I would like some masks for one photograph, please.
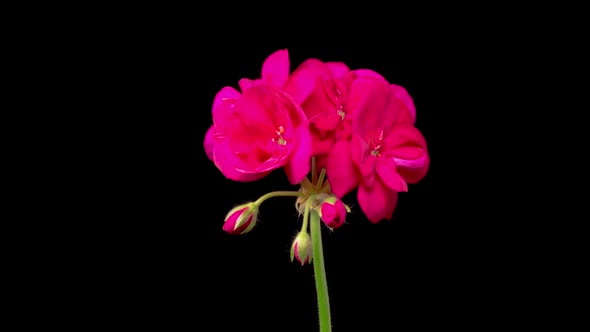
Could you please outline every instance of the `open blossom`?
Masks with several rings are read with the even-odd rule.
[[[404,121],[404,112],[400,111],[396,97],[397,87],[390,87],[386,92],[377,92],[373,101],[377,104],[366,107],[358,115],[358,120],[355,124],[351,141],[351,153],[353,161],[360,171],[361,179],[359,184],[357,198],[361,208],[371,222],[377,222],[382,219],[390,219],[397,203],[398,192],[408,191],[407,182],[414,183],[420,180],[424,176],[429,165],[429,159],[424,138],[417,128]],[[384,96],[382,102],[377,94]]]
[[[370,96],[358,110],[353,124],[351,140],[339,142],[333,149],[328,160],[327,173],[334,193],[340,197],[358,187],[357,197],[360,207],[371,222],[375,223],[383,219],[390,219],[397,203],[398,193],[408,190],[407,183],[416,183],[425,176],[430,162],[424,138],[418,129],[413,126],[415,119],[415,107],[406,90],[397,85],[374,82],[367,91]]]
[[[297,81],[302,77],[306,78],[305,82],[312,85],[313,89],[302,102],[301,105],[311,125],[320,131],[329,132],[337,136],[337,139],[350,137],[351,132],[351,122],[357,109],[367,95],[365,91],[367,86],[366,82],[374,80],[387,82],[381,75],[371,70],[365,69],[350,70],[348,66],[341,62],[323,62],[317,59],[312,58],[303,62],[293,73],[288,81]]]
[[[273,170],[283,167],[291,184],[298,184],[309,173],[311,153],[311,135],[309,131],[308,121],[298,102],[281,88],[285,85],[289,72],[289,65],[286,50],[274,53],[265,60],[262,71],[262,78],[254,80],[244,79],[240,80],[241,93],[232,87],[225,87],[219,91],[215,97],[212,108],[213,124],[207,132],[204,142],[204,147],[207,155],[227,178],[237,181],[254,181],[266,176]]]
[[[325,163],[326,165],[328,179],[331,185],[331,189],[335,195],[341,198],[346,194],[358,187],[361,179],[361,175],[357,166],[353,161],[351,146],[351,135],[346,139],[342,139],[335,143],[331,150]],[[372,71],[366,71],[368,77],[358,79],[358,84],[363,87],[358,93],[360,101],[356,109],[363,108],[365,113],[370,112],[380,112],[380,109],[385,107],[383,99],[389,86],[388,82],[378,74],[372,75]],[[379,101],[371,100],[376,97],[381,99]],[[355,117],[355,123],[358,126],[357,122]]]
[[[300,81],[309,84],[313,87],[301,104],[303,110],[309,119],[312,138],[312,155],[316,157],[319,169],[326,165],[326,159],[336,143],[341,140],[349,140],[352,132],[352,122],[356,112],[359,107],[369,95],[367,90],[375,80],[387,84],[386,80],[379,74],[371,70],[365,69],[350,70],[348,66],[341,62],[323,62],[317,59],[312,58],[303,62],[293,73],[288,82]]]

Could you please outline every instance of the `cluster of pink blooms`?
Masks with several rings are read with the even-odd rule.
[[[369,221],[374,223],[391,218],[397,202],[398,193],[408,191],[408,184],[413,184],[425,177],[430,161],[424,137],[415,126],[416,110],[412,99],[404,87],[389,83],[381,74],[369,69],[351,69],[342,62],[324,62],[314,58],[306,60],[291,73],[288,50],[278,50],[266,58],[262,66],[261,77],[256,79],[242,78],[238,83],[240,90],[227,86],[221,89],[214,98],[212,109],[213,124],[205,135],[204,147],[208,157],[228,179],[245,182],[258,180],[279,168],[283,168],[290,183],[296,185],[304,183],[314,164],[318,171],[325,169],[326,184],[323,188],[326,199],[319,209],[325,224],[332,229],[340,226],[348,209],[339,199],[356,189],[358,204]],[[257,206],[247,204],[230,211],[223,229],[233,234],[250,231],[256,216]]]

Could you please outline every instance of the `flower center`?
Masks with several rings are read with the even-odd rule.
[[[286,145],[287,141],[284,139],[283,135],[285,131],[284,127],[282,125],[277,128],[276,133],[277,137],[272,139],[272,141],[280,145]]]
[[[337,109],[337,113],[341,118],[341,120],[345,120],[344,119],[346,115],[346,114],[343,109],[343,108],[342,104],[338,110]]]
[[[371,155],[375,156],[379,156],[381,155],[379,151],[380,145],[376,146],[371,152]]]
[[[384,130],[380,130],[376,136],[371,135],[370,138],[369,142],[369,146],[371,150],[371,155],[376,156],[381,156],[380,149],[382,147],[382,143],[384,134]]]

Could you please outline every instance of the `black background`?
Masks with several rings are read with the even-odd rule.
[[[19,245],[9,248],[7,257],[19,260],[13,271],[23,286],[6,285],[18,293],[11,309],[29,308],[19,323],[82,330],[114,328],[213,331],[317,331],[317,315],[312,267],[289,262],[289,247],[299,225],[292,198],[276,198],[262,205],[259,225],[245,236],[231,236],[222,231],[223,218],[234,205],[252,200],[269,191],[293,189],[280,169],[253,184],[228,181],[206,157],[201,143],[211,122],[211,105],[216,92],[226,85],[236,87],[239,78],[258,78],[264,59],[278,49],[289,49],[292,69],[309,57],[346,63],[351,69],[369,68],[407,89],[418,107],[416,126],[426,137],[432,162],[427,176],[401,195],[392,219],[371,225],[361,213],[353,193],[344,199],[353,209],[346,224],[332,233],[324,231],[325,258],[335,331],[398,331],[424,328],[477,329],[555,322],[564,323],[554,310],[568,302],[559,294],[578,294],[578,290],[566,291],[571,275],[561,267],[581,266],[580,261],[567,265],[565,258],[578,250],[558,251],[561,241],[582,244],[568,239],[580,217],[565,217],[566,209],[548,213],[568,191],[560,186],[578,181],[572,166],[579,162],[561,149],[580,139],[558,144],[554,121],[571,119],[562,103],[576,93],[558,94],[572,80],[551,78],[552,73],[579,73],[579,68],[567,68],[571,57],[562,46],[578,42],[545,16],[509,7],[462,8],[424,6],[418,10],[364,6],[359,3],[321,13],[319,8],[298,5],[269,14],[247,2],[244,6],[262,16],[222,3],[223,8],[166,8],[162,5],[53,9],[59,13],[24,11],[35,24],[16,24],[11,31],[19,46],[9,49],[21,56],[22,66],[6,62],[19,74],[12,87],[33,85],[40,91],[25,91],[24,101],[39,102],[40,106],[22,106],[23,123],[30,126],[32,146],[21,153],[34,159],[22,167],[26,175],[13,177],[23,192],[10,195],[17,199],[33,196],[43,202],[29,202],[16,214],[41,213],[33,222],[14,223],[25,229],[15,236]],[[566,164],[566,171],[554,171],[554,164]],[[559,105],[545,105],[559,95]],[[530,18],[543,21],[536,25],[525,22]],[[558,233],[559,226],[566,224],[567,233]],[[28,30],[26,39],[15,32]],[[539,173],[538,165],[550,168]],[[566,57],[553,57],[553,50]]]
[[[345,225],[333,232],[323,231],[324,251],[334,331],[388,331],[400,326],[468,326],[474,321],[496,324],[498,311],[488,311],[490,297],[500,296],[504,283],[493,254],[503,251],[501,242],[488,246],[495,233],[493,211],[476,208],[483,200],[487,180],[473,149],[475,142],[466,139],[482,121],[481,113],[473,114],[479,103],[472,77],[478,73],[462,61],[473,51],[457,52],[452,41],[442,38],[398,38],[394,45],[357,40],[346,44],[257,43],[193,41],[190,33],[167,30],[165,34],[136,34],[125,32],[99,53],[104,62],[97,64],[96,75],[110,79],[101,89],[101,103],[114,130],[101,137],[113,142],[112,159],[99,161],[106,171],[96,175],[111,186],[100,199],[93,215],[101,218],[88,233],[99,238],[86,260],[92,280],[79,296],[106,302],[92,322],[101,325],[123,317],[131,326],[182,326],[192,330],[316,331],[317,311],[312,265],[302,266],[289,260],[290,244],[300,225],[292,198],[274,198],[261,205],[259,224],[249,233],[240,237],[222,232],[223,219],[232,206],[253,200],[270,191],[298,189],[288,183],[283,171],[278,169],[260,181],[239,184],[225,178],[203,152],[203,138],[212,121],[211,106],[216,92],[226,85],[237,87],[239,78],[259,78],[263,60],[276,50],[288,48],[292,70],[307,58],[345,62],[351,69],[366,68],[380,72],[389,82],[405,86],[418,108],[416,126],[427,139],[432,164],[426,177],[401,195],[392,219],[371,224],[361,212],[353,192],[343,200],[353,208]]]

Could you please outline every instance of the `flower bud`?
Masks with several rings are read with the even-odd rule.
[[[307,232],[303,231],[299,232],[292,244],[291,249],[291,262],[294,258],[303,265],[312,261],[312,248],[310,235]]]
[[[329,227],[333,229],[342,226],[345,220],[348,209],[344,203],[338,198],[334,196],[330,196],[323,201],[320,208],[319,214],[324,223]]]
[[[244,234],[250,231],[255,225],[257,218],[257,214],[258,210],[254,203],[249,203],[237,206],[231,210],[230,210],[225,219],[225,222],[223,226],[224,231],[230,234]]]

